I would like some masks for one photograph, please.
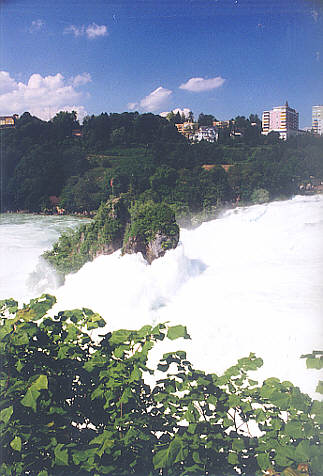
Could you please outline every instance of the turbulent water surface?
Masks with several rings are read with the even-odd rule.
[[[0,231],[1,235],[0,246],[0,299],[12,297],[18,300],[24,299],[24,300],[38,296],[37,293],[45,291],[47,287],[55,288],[57,284],[57,279],[52,270],[46,268],[44,263],[39,264],[39,257],[45,251],[57,240],[61,233],[70,228],[74,228],[88,220],[84,220],[76,217],[54,216],[48,216],[24,214],[0,214]],[[44,283],[38,281],[36,286],[32,285],[34,280],[32,274],[37,268],[41,270]]]
[[[322,348],[323,262],[323,196],[296,197],[292,200],[231,210],[218,219],[204,224],[194,230],[181,230],[181,244],[149,267],[140,254],[121,257],[119,251],[109,256],[102,256],[84,266],[78,273],[68,276],[64,286],[55,289],[54,273],[47,270],[40,287],[31,290],[34,280],[29,275],[36,267],[37,258],[67,226],[76,226],[77,218],[4,215],[1,221],[2,236],[1,253],[2,264],[0,298],[9,297],[25,298],[34,297],[44,290],[53,292],[59,300],[55,310],[79,307],[89,307],[103,315],[109,329],[126,328],[138,328],[144,324],[168,321],[174,324],[185,324],[193,340],[162,343],[158,353],[184,347],[195,366],[219,374],[239,358],[254,352],[265,360],[265,364],[259,377],[275,376],[290,380],[315,397],[314,390],[319,376],[317,370],[305,370],[305,361],[298,358],[301,354]]]

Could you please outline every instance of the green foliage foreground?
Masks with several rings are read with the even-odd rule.
[[[152,387],[143,380],[144,373],[155,373],[147,368],[148,353],[157,342],[166,339],[189,338],[185,327],[181,325],[170,327],[166,324],[148,325],[137,331],[123,329],[98,337],[98,331],[107,324],[100,316],[87,309],[60,312],[54,317],[48,317],[47,312],[55,302],[55,297],[44,295],[20,309],[13,299],[0,302],[1,315],[0,338],[1,367],[0,442],[2,448],[0,475],[65,475],[90,476],[135,474],[142,475],[248,475],[261,474],[271,466],[272,472],[285,470],[283,474],[301,474],[296,471],[298,463],[309,463],[314,475],[323,475],[319,444],[319,424],[322,419],[322,404],[312,400],[289,382],[281,382],[275,378],[268,379],[260,386],[248,376],[248,371],[257,370],[262,364],[262,360],[251,354],[219,376],[194,369],[183,351],[165,354],[159,362],[157,377],[162,376]],[[250,433],[252,420],[262,432],[257,438]]]

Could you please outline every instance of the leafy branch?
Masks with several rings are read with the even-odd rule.
[[[15,300],[0,301],[0,443],[2,448],[1,475],[82,476],[145,474],[170,476],[211,474],[224,476],[233,474],[252,475],[259,474],[292,476],[309,475],[309,468],[317,476],[322,475],[323,462],[320,447],[320,425],[322,421],[322,403],[311,399],[290,383],[271,378],[260,385],[249,377],[249,372],[256,370],[262,365],[262,360],[253,354],[241,359],[221,376],[195,369],[182,350],[162,355],[156,373],[148,367],[149,353],[157,342],[168,339],[190,338],[184,325],[147,325],[138,330],[122,329],[107,333],[94,340],[92,333],[106,326],[105,321],[97,314],[86,308],[60,312],[52,318],[46,314],[56,301],[52,296],[44,295],[19,309]],[[318,368],[323,353],[316,351],[304,357],[311,359],[310,368]],[[155,383],[149,386],[145,381],[145,374],[155,375]]]

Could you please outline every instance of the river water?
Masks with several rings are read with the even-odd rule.
[[[323,195],[306,197],[299,196],[290,200],[226,211],[219,219],[202,224],[196,230],[182,230],[179,246],[148,266],[140,254],[123,256],[118,252],[108,256],[102,256],[84,266],[78,273],[68,276],[64,285],[59,287],[54,272],[37,261],[42,252],[49,247],[66,227],[76,227],[81,220],[73,217],[54,217],[23,215],[1,215],[1,277],[0,298],[14,297],[25,302],[45,291],[54,293],[58,300],[55,311],[83,307],[88,307],[101,314],[107,322],[107,329],[138,328],[144,324],[169,321],[173,324],[186,324],[192,340],[161,343],[151,361],[162,353],[175,349],[185,349],[195,366],[218,374],[252,351],[265,360],[264,368],[256,375],[259,379],[272,376],[291,381],[316,398],[315,387],[320,375],[317,370],[306,370],[304,361],[299,355],[323,348],[322,310],[323,306]],[[40,283],[34,279],[39,273],[43,274]]]

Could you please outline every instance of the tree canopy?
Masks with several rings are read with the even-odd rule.
[[[323,138],[309,135],[292,137],[286,142],[279,139],[274,132],[265,137],[261,133],[260,120],[256,114],[250,114],[249,118],[238,116],[230,121],[228,126],[219,130],[219,139],[217,143],[202,142],[193,144],[178,132],[174,124],[178,119],[175,113],[167,119],[153,114],[125,113],[106,113],[86,117],[81,126],[77,120],[75,112],[60,112],[50,121],[42,121],[26,112],[16,122],[16,128],[0,130],[4,138],[2,151],[1,210],[25,210],[35,212],[53,210],[49,197],[58,197],[60,206],[68,213],[73,212],[83,213],[94,211],[111,196],[130,192],[134,199],[152,199],[157,202],[165,201],[178,210],[187,207],[194,211],[202,211],[211,206],[232,203],[238,198],[251,203],[258,194],[253,195],[255,190],[264,189],[269,195],[269,199],[287,197],[300,191],[300,184],[311,182],[311,177],[323,181]],[[214,174],[201,168],[206,165],[231,165],[224,175],[217,174],[218,186],[214,183]],[[215,119],[213,115],[200,113],[199,120],[201,124],[210,124]],[[226,193],[219,193],[221,187],[225,189]],[[205,170],[211,176],[206,180]],[[73,135],[76,128],[79,135]]]

